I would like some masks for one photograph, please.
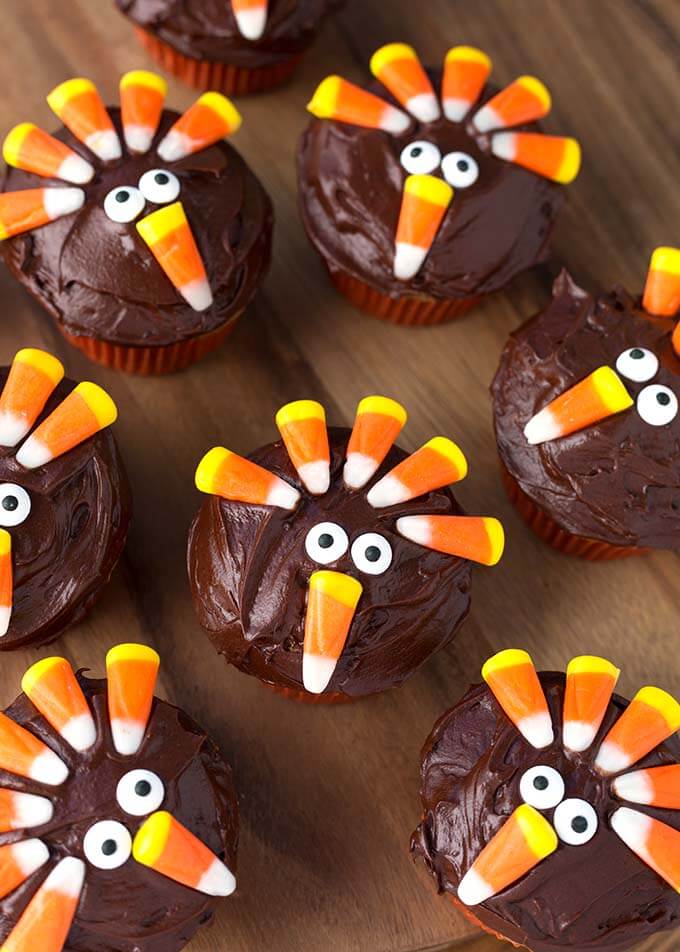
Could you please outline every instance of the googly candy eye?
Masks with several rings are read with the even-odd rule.
[[[476,182],[479,176],[479,168],[475,159],[465,152],[457,151],[448,154],[444,157],[441,164],[443,173],[446,180],[452,187],[460,189],[468,188]]]
[[[88,861],[96,868],[110,870],[122,866],[130,857],[132,850],[132,840],[130,834],[123,824],[110,820],[96,822],[87,832],[83,841],[83,850]]]
[[[393,554],[392,549],[387,539],[377,533],[364,533],[353,542],[351,550],[352,560],[359,571],[372,575],[382,575],[391,565]]]
[[[143,816],[151,814],[161,806],[165,795],[165,788],[159,776],[151,771],[143,769],[137,769],[129,772],[122,777],[118,783],[116,791],[116,796],[119,806],[127,813],[134,816]]]
[[[662,385],[650,385],[642,390],[637,399],[637,411],[641,418],[647,423],[654,426],[665,426],[674,420],[678,412],[678,399],[673,391]]]
[[[628,379],[637,382],[645,382],[652,379],[659,370],[659,362],[656,356],[650,351],[643,348],[635,347],[627,350],[620,354],[616,363],[617,372]]]
[[[178,177],[171,172],[164,169],[152,169],[142,175],[138,184],[139,190],[145,199],[151,203],[160,204],[170,203],[176,200],[180,193],[181,186]]]
[[[5,483],[0,486],[0,526],[7,527],[18,526],[28,518],[31,510],[31,501],[28,492],[17,484]]]
[[[145,206],[145,200],[140,190],[132,186],[120,186],[111,190],[106,196],[104,202],[104,210],[108,218],[117,223],[129,223],[136,219],[141,213]]]
[[[524,801],[535,808],[541,810],[545,810],[555,807],[564,799],[565,787],[564,781],[558,771],[551,767],[544,765],[537,765],[524,772],[520,781],[520,793]]]
[[[418,140],[406,146],[401,152],[400,161],[403,168],[411,174],[427,174],[433,172],[439,167],[441,160],[440,150],[433,143],[423,140]]]
[[[347,534],[341,526],[331,522],[322,522],[312,528],[305,539],[305,549],[310,558],[317,563],[327,565],[336,561],[344,555],[350,545]]]
[[[561,840],[569,845],[576,846],[583,845],[591,840],[597,831],[598,827],[598,817],[593,807],[587,801],[577,798],[570,798],[562,801],[556,808],[553,818],[554,828]]]

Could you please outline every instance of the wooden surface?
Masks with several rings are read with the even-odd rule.
[[[558,263],[564,262],[588,288],[619,281],[639,290],[652,247],[679,241],[678,149],[680,4],[675,0],[426,0],[350,0],[346,10],[325,29],[290,88],[240,103],[246,121],[235,142],[274,197],[278,221],[272,274],[226,350],[173,379],[135,379],[98,369],[64,344],[48,316],[1,270],[0,356],[5,363],[20,345],[42,346],[58,354],[76,379],[91,377],[109,388],[121,410],[116,432],[127,462],[135,497],[135,521],[124,558],[94,615],[57,643],[57,650],[101,673],[106,648],[121,640],[146,640],[162,653],[161,692],[193,714],[212,733],[234,766],[243,813],[238,895],[222,904],[215,928],[201,932],[191,952],[323,952],[394,952],[441,948],[473,934],[407,857],[408,837],[419,817],[418,750],[437,716],[459,697],[488,655],[504,646],[523,645],[541,667],[563,668],[572,654],[587,651],[609,655],[623,667],[622,690],[631,694],[644,681],[679,690],[678,603],[680,592],[678,556],[663,554],[616,564],[590,565],[555,555],[531,536],[504,498],[497,470],[487,391],[506,334],[546,302]],[[509,538],[506,557],[498,569],[475,572],[472,616],[455,642],[399,692],[346,708],[312,709],[281,700],[218,660],[192,614],[184,564],[187,527],[199,503],[192,476],[198,457],[217,442],[245,453],[274,437],[273,415],[281,403],[304,396],[322,400],[333,423],[350,424],[358,398],[373,391],[391,394],[407,406],[411,418],[403,443],[412,449],[438,431],[458,439],[471,461],[471,474],[458,493],[466,508],[503,517]],[[409,40],[429,62],[439,63],[449,44],[474,43],[492,54],[499,82],[529,71],[547,79],[556,103],[547,130],[579,136],[586,160],[556,234],[553,260],[457,324],[430,330],[397,329],[356,313],[333,292],[299,225],[292,155],[305,120],[304,105],[315,84],[331,70],[362,81],[372,49],[391,39]],[[0,132],[26,118],[51,127],[44,96],[57,82],[77,73],[94,79],[108,101],[115,101],[119,73],[147,62],[109,0],[0,0],[4,42],[0,68]],[[39,653],[2,654],[1,703],[16,695],[21,674]],[[186,106],[193,94],[172,81],[168,102]],[[669,952],[678,940],[667,937],[646,943],[647,952]],[[476,937],[471,949],[488,952],[500,947],[494,940]]]

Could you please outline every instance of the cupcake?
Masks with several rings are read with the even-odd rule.
[[[93,84],[85,79],[68,80],[50,93],[47,101],[64,125],[53,137],[27,122],[10,130],[2,150],[7,164],[0,197],[0,252],[10,271],[50,313],[67,340],[97,362],[129,372],[156,374],[181,369],[221,345],[262,281],[269,265],[272,222],[271,201],[240,155],[222,139],[237,130],[241,119],[231,103],[218,93],[205,93],[181,116],[163,108],[166,82],[152,73],[137,70],[124,75],[120,84],[121,108],[106,110]]]
[[[275,417],[282,440],[262,448],[245,459],[219,446],[209,451],[196,470],[196,486],[208,495],[189,530],[188,567],[196,612],[218,652],[237,668],[292,698],[309,701],[334,702],[353,700],[401,685],[436,651],[449,643],[470,609],[471,561],[493,566],[503,553],[503,529],[496,519],[464,515],[448,486],[466,476],[467,461],[456,443],[436,436],[410,456],[393,445],[406,420],[406,411],[392,399],[372,395],[359,403],[353,430],[326,427],[324,407],[306,399],[284,406]]]
[[[511,499],[527,522],[542,539],[562,552],[591,559],[613,559],[655,549],[680,549],[680,419],[677,412],[680,389],[680,336],[677,319],[680,308],[680,249],[658,248],[653,254],[642,300],[619,287],[597,298],[578,287],[565,271],[554,282],[552,303],[510,337],[492,386],[496,435],[504,479]]]
[[[55,357],[38,349],[20,349],[10,367],[0,368],[0,651],[49,643],[89,612],[108,580],[123,550],[131,516],[130,494],[126,475],[114,438],[108,428],[118,414],[114,403],[105,391],[90,381],[77,384],[64,378],[64,368]]]
[[[421,789],[424,816],[410,843],[414,857],[422,859],[437,884],[476,924],[499,938],[536,952],[561,952],[566,949],[619,952],[680,923],[680,753],[680,703],[657,687],[643,687],[630,702],[613,693],[619,672],[609,661],[588,655],[571,660],[566,676],[552,672],[537,674],[527,652],[508,649],[490,659],[481,670],[486,684],[472,687],[460,702],[440,719],[422,750]]]
[[[113,648],[106,657],[107,680],[89,679],[62,658],[45,658],[29,668],[22,681],[23,694],[0,716],[0,858],[0,932],[5,952],[178,952],[212,916],[218,898],[233,893],[239,819],[230,769],[204,731],[182,711],[153,696],[159,658],[155,651],[143,645],[125,644]]]
[[[542,135],[534,124],[550,111],[550,94],[537,78],[523,75],[501,91],[487,84],[492,62],[482,51],[469,47],[455,47],[447,53],[443,70],[424,70],[412,48],[401,43],[384,46],[373,55],[370,65],[376,81],[364,89],[333,75],[322,81],[307,108],[315,117],[301,139],[298,156],[298,176],[301,213],[308,236],[328,268],[332,281],[356,306],[382,318],[404,324],[435,324],[459,316],[488,294],[505,287],[513,277],[546,257],[549,239],[564,198],[564,186],[577,177],[581,152],[575,139]]]
[[[115,0],[118,9],[134,23],[139,40],[153,58],[167,70],[185,82],[200,89],[217,89],[229,94],[257,93],[280,85],[291,77],[302,54],[312,42],[329,12],[341,5],[342,0],[210,0],[185,0],[180,4],[172,0]]]

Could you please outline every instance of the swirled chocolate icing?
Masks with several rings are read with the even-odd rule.
[[[308,581],[314,570],[327,567],[359,578],[364,588],[347,640],[328,690],[353,697],[376,693],[400,685],[440,648],[449,643],[470,607],[470,563],[418,546],[396,534],[395,523],[399,516],[421,514],[455,514],[463,512],[448,489],[439,490],[404,504],[377,511],[365,499],[368,489],[407,455],[395,446],[365,489],[349,492],[343,484],[342,471],[350,431],[342,428],[330,428],[331,486],[325,496],[310,496],[303,488],[281,441],[258,450],[249,458],[290,482],[303,493],[296,511],[247,505],[209,496],[191,526],[187,564],[198,618],[219,652],[239,669],[274,685],[302,691],[302,661]],[[341,525],[349,536],[350,548],[336,563],[318,566],[305,551],[305,538],[314,525],[328,521]],[[364,532],[377,532],[389,541],[393,554],[392,564],[382,576],[360,573],[351,559],[351,542]]]
[[[116,792],[118,781],[131,770],[144,769],[155,773],[163,783],[165,795],[161,809],[168,811],[235,871],[238,836],[238,810],[230,769],[203,730],[178,708],[155,698],[144,742],[137,755],[121,756],[113,749],[108,721],[105,681],[78,677],[94,715],[98,737],[92,748],[77,754],[43,719],[23,693],[5,713],[51,747],[68,766],[70,775],[61,787],[47,787],[0,771],[0,783],[19,790],[51,798],[55,812],[50,823],[31,829],[30,835],[41,838],[50,851],[50,861],[0,902],[0,934],[4,939],[53,865],[66,856],[75,856],[86,862],[85,885],[63,952],[178,952],[213,914],[217,900],[173,881],[136,862],[132,857],[116,869],[98,869],[87,860],[83,847],[84,834],[96,822],[110,819],[124,825],[133,838],[146,817],[127,814],[118,803]],[[0,844],[24,838],[24,833],[0,834]]]
[[[649,935],[680,925],[680,895],[622,843],[609,824],[609,817],[621,804],[610,792],[611,781],[594,771],[593,760],[602,739],[629,702],[614,694],[593,747],[582,754],[566,754],[561,745],[561,730],[557,730],[554,745],[541,751],[531,747],[508,720],[486,685],[472,687],[463,699],[438,722],[422,750],[421,793],[425,817],[410,841],[413,855],[423,860],[440,890],[455,895],[461,879],[487,843],[522,801],[518,787],[523,773],[534,765],[546,765],[558,770],[566,785],[566,797],[585,799],[598,815],[598,830],[587,844],[573,847],[561,842],[556,851],[513,885],[470,911],[485,927],[534,952],[561,952],[565,949],[622,952]],[[555,726],[561,725],[565,678],[561,673],[542,673],[540,677]],[[644,758],[635,769],[680,762],[680,739],[676,735]],[[680,813],[667,810],[638,807],[673,827],[680,828]],[[551,822],[553,810],[543,813]]]
[[[624,378],[625,385],[634,401],[648,384],[665,385],[680,397],[680,362],[670,344],[674,320],[652,318],[640,309],[640,302],[621,288],[596,298],[577,287],[565,271],[555,281],[551,304],[513,334],[505,348],[492,388],[496,435],[501,462],[523,491],[565,531],[615,545],[680,549],[680,415],[663,427],[648,424],[634,407],[571,435],[532,447],[522,432],[529,419],[549,402],[601,366],[615,367],[618,356],[631,347],[648,349],[657,356],[661,365],[654,379],[640,384]]]

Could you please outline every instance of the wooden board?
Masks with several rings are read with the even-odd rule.
[[[511,643],[527,646],[540,666],[562,668],[572,654],[586,650],[611,655],[623,668],[622,689],[631,693],[645,680],[679,690],[678,605],[680,586],[677,555],[662,554],[618,564],[590,565],[555,555],[533,538],[504,498],[497,470],[487,391],[506,334],[547,301],[552,276],[563,261],[588,288],[619,281],[640,289],[652,247],[679,240],[678,138],[679,78],[673,61],[680,29],[680,7],[675,0],[427,0],[350,0],[346,10],[327,26],[290,88],[241,103],[246,122],[236,142],[274,197],[278,220],[273,271],[262,292],[226,350],[173,379],[132,379],[94,367],[64,344],[50,321],[2,269],[0,355],[5,362],[20,345],[43,346],[60,355],[75,378],[92,377],[110,389],[121,410],[116,430],[131,476],[137,512],[125,556],[96,612],[57,644],[60,653],[101,673],[105,649],[120,640],[140,639],[156,646],[163,656],[161,691],[205,724],[234,765],[243,810],[239,893],[222,905],[215,929],[203,931],[191,946],[192,952],[322,952],[396,952],[444,948],[472,932],[409,861],[408,837],[419,816],[417,754],[435,718],[459,697],[488,654]],[[458,639],[399,692],[353,706],[322,710],[285,702],[218,661],[192,614],[184,564],[187,528],[200,500],[192,485],[196,460],[218,441],[245,453],[274,437],[273,415],[281,403],[306,395],[325,402],[331,422],[349,424],[359,397],[377,390],[403,400],[412,415],[404,442],[411,449],[439,430],[459,440],[473,464],[459,495],[467,508],[501,515],[510,539],[502,566],[475,572],[473,612]],[[292,155],[305,120],[304,104],[318,80],[333,70],[362,81],[372,49],[394,38],[409,40],[429,62],[439,63],[448,45],[471,42],[490,51],[500,80],[529,71],[547,79],[555,97],[551,130],[578,135],[585,149],[585,165],[557,231],[552,261],[456,324],[429,330],[398,329],[356,313],[333,292],[299,225]],[[56,83],[76,73],[94,78],[108,101],[114,101],[120,72],[146,63],[111,0],[0,0],[4,52],[0,60],[0,132],[26,118],[51,127],[44,95]],[[50,650],[2,654],[1,704],[11,701],[26,666]],[[188,105],[193,93],[172,81],[169,102]],[[648,942],[647,952],[671,950],[673,939]],[[474,950],[490,952],[496,941],[477,938]]]

